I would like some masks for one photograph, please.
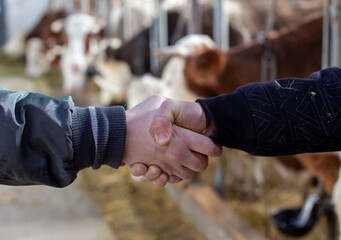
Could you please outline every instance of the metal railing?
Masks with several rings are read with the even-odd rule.
[[[6,41],[6,30],[5,13],[5,5],[4,0],[0,0],[0,46],[2,46]]]

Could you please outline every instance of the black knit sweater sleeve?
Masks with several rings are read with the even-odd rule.
[[[281,79],[264,83],[252,83],[239,88],[235,93],[222,95],[214,98],[196,100],[201,104],[207,115],[212,121],[216,130],[212,139],[222,145],[243,150],[255,155],[271,156],[313,152],[336,151],[341,150],[341,68],[329,68],[313,74],[306,79],[299,79],[295,78]]]

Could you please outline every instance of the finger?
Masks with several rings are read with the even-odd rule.
[[[169,177],[168,182],[174,184],[181,182],[183,179],[180,178],[174,175],[173,175]]]
[[[157,179],[160,175],[162,171],[161,170],[158,166],[154,165],[150,165],[146,173],[143,175],[145,179],[150,180],[148,181],[153,181]]]
[[[200,153],[194,152],[189,152],[191,153],[188,157],[183,160],[182,165],[182,166],[187,168],[195,172],[199,172],[203,171],[207,168],[208,164],[208,156],[204,155]]]
[[[214,142],[208,137],[195,132],[191,131],[187,129],[181,128],[175,125],[173,125],[174,132],[175,132],[177,137],[182,139],[182,140],[190,150],[209,156],[218,157],[222,154],[222,147]]]
[[[135,163],[131,165],[128,165],[129,170],[131,174],[132,175],[138,177],[143,175],[147,172],[148,168],[145,164],[141,163]]]
[[[162,172],[158,178],[157,178],[153,181],[154,185],[159,186],[157,187],[161,187],[165,186],[169,178],[167,173]]]
[[[184,166],[179,167],[181,168],[176,169],[175,174],[177,176],[182,179],[188,179],[188,180],[192,179],[196,176],[197,172],[190,169]]]
[[[161,162],[163,171],[168,173],[170,175],[175,175],[183,179],[192,179],[195,175],[197,171],[201,171],[206,168],[207,162],[205,165],[205,156],[201,156],[199,157],[190,150],[182,140],[175,136],[170,143],[169,147],[169,151],[165,152],[165,159],[168,159],[167,163]]]
[[[154,117],[151,124],[152,131],[154,135],[156,141],[159,145],[163,146],[168,144],[171,138],[173,129],[172,128],[172,120],[168,118],[161,115],[157,115],[159,116],[154,116]]]
[[[157,143],[162,146],[168,144],[171,138],[172,134],[172,125],[179,114],[180,108],[176,101],[172,100],[167,100],[162,103],[154,117],[151,124],[151,128],[154,134]]]
[[[133,180],[137,182],[141,182],[146,181],[146,180],[143,175],[136,177],[138,176],[132,176],[134,175],[131,176]]]
[[[159,145],[167,145],[169,142],[172,135],[172,125],[173,123],[185,128],[198,132],[205,132],[207,127],[207,120],[204,112],[200,104],[191,102],[180,101],[170,100],[170,99],[163,102],[154,117],[152,121],[151,127],[154,134],[156,140]]]
[[[186,177],[183,175],[188,173],[183,171],[183,167],[190,170],[194,172],[198,172],[202,171],[206,169],[208,164],[208,158],[206,155],[192,151],[188,147],[182,140],[183,139],[174,139],[174,141],[178,141],[178,142],[183,145],[178,145],[176,146],[176,150],[168,152],[166,156],[175,167],[174,166],[173,171],[168,171],[168,167],[163,168],[164,172],[167,169],[167,171],[165,172],[171,173],[170,175],[174,174],[184,179],[192,178],[190,177]],[[175,138],[179,138],[178,137],[175,133]],[[172,144],[173,142],[169,143]]]

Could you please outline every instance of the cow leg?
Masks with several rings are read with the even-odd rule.
[[[244,173],[245,171],[244,182],[242,192],[244,197],[249,198],[256,198],[260,196],[261,194],[261,186],[263,185],[264,181],[264,176],[262,171],[262,167],[260,162],[257,158],[252,156],[248,156],[248,159],[245,159],[245,166]]]

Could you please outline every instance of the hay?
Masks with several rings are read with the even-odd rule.
[[[86,179],[88,183],[89,190],[94,196],[99,205],[106,220],[112,228],[119,240],[167,240],[171,239],[188,240],[204,240],[204,238],[196,229],[189,218],[181,212],[177,205],[170,197],[164,189],[156,187],[148,182],[136,182],[130,177],[126,167],[117,170],[113,170],[109,168],[104,167],[97,171],[90,170],[85,172]]]

